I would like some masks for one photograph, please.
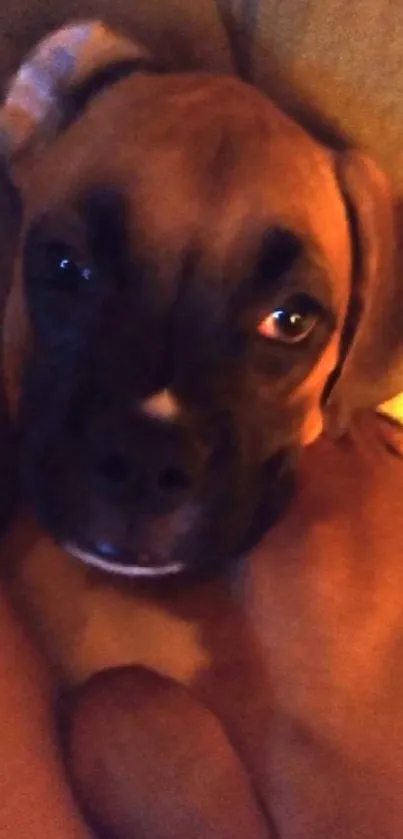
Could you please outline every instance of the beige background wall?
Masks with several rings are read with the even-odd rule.
[[[284,69],[291,83],[340,126],[353,134],[361,144],[373,150],[386,167],[396,174],[403,184],[403,2],[399,0],[262,0],[259,16],[255,65],[255,78],[263,83],[271,53],[279,66]]]
[[[315,108],[338,128],[372,151],[403,184],[403,0],[259,0],[221,0],[220,4],[239,21],[240,28],[249,27],[249,40],[252,44],[251,74],[254,81],[291,104],[297,113],[302,100]]]

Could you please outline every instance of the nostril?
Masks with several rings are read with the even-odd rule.
[[[190,484],[190,479],[186,471],[174,466],[168,466],[158,474],[158,485],[159,489],[167,493],[174,493],[187,490]]]
[[[103,460],[100,465],[100,470],[104,478],[111,484],[118,486],[124,485],[129,481],[131,474],[131,469],[127,459],[122,455],[116,453],[110,455]]]

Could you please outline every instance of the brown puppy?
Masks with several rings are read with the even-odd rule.
[[[245,553],[280,513],[289,465],[320,434],[325,417],[334,430],[345,428],[354,412],[395,394],[402,387],[401,327],[393,207],[387,184],[374,165],[357,153],[336,154],[316,143],[257,92],[233,79],[157,74],[143,50],[92,24],[65,30],[41,46],[15,79],[2,114],[2,145],[21,192],[25,210],[19,273],[13,290],[6,331],[10,396],[19,409],[25,484],[39,517],[58,541],[88,566],[129,577],[161,577],[233,560]],[[127,584],[120,590],[89,572],[35,532],[33,548],[23,553],[17,584],[42,623],[47,644],[69,681],[76,682],[109,665],[140,662],[198,688],[229,728],[270,811],[270,763],[260,759],[258,732],[267,727],[272,708],[266,654],[275,630],[252,636],[229,579],[142,594]],[[127,835],[159,835],[155,827],[135,817],[117,826],[112,781],[120,776],[115,760],[108,766],[109,746],[90,768],[106,759],[107,774],[97,776],[113,798],[109,815],[99,811],[102,793],[89,805],[108,826]],[[122,712],[117,696],[135,690],[137,674],[113,678],[83,700],[84,718],[93,698],[105,708],[118,740]],[[248,831],[258,836],[259,808],[236,769],[227,799],[240,800],[242,785]],[[168,729],[178,731],[178,719],[192,719],[193,700],[179,695],[164,711]],[[141,780],[143,758],[154,778],[156,747],[137,761],[138,740],[127,735],[130,770]],[[226,761],[207,714],[195,703],[211,753]],[[93,788],[80,748],[75,766],[87,789]],[[21,316],[25,300],[30,327],[21,357]],[[195,751],[184,724],[182,747],[190,759]],[[205,778],[212,773],[205,753],[196,762]],[[236,835],[213,819],[216,836]],[[103,744],[95,716],[91,742]],[[187,821],[173,827],[173,835],[186,835]],[[171,780],[165,791],[176,800],[177,789]],[[82,743],[79,709],[75,743]],[[22,389],[13,374],[23,368]]]
[[[3,141],[22,191],[25,213],[20,255],[23,292],[28,311],[30,336],[18,416],[22,433],[25,484],[42,522],[71,553],[100,568],[128,576],[162,576],[239,557],[278,514],[296,455],[322,431],[324,400],[334,425],[345,424],[350,410],[397,392],[390,361],[400,338],[393,259],[392,210],[384,180],[371,163],[352,153],[336,156],[316,143],[256,91],[233,79],[155,73],[143,50],[91,24],[64,30],[43,44],[17,75],[3,112]],[[383,341],[382,361],[368,355],[369,342]],[[343,377],[335,387],[337,369],[341,355],[346,355]],[[53,142],[47,136],[69,122]],[[350,334],[359,309],[357,335]]]

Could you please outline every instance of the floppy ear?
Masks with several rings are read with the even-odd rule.
[[[110,30],[99,21],[86,21],[64,27],[45,38],[26,59],[12,80],[0,114],[0,156],[7,159],[11,165],[16,164],[29,152],[35,153],[37,149],[49,142],[73,115],[69,111],[74,101],[81,107],[90,96],[92,88],[101,87],[120,73],[124,74],[135,69],[144,69],[152,64],[150,55],[144,47]]]
[[[368,157],[355,151],[346,151],[338,156],[338,175],[350,219],[353,248],[353,269],[351,297],[342,344],[341,360],[330,383],[324,408],[326,426],[331,436],[338,436],[345,430],[350,418],[355,412],[365,408],[374,408],[403,390],[403,283],[398,258],[397,208],[388,179]]]

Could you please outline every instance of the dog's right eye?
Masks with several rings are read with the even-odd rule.
[[[73,294],[82,290],[82,286],[86,284],[91,280],[92,272],[88,266],[80,264],[69,252],[63,245],[56,243],[52,243],[44,248],[43,258],[42,256],[41,277],[42,281],[53,287],[53,291],[58,291]]]
[[[91,281],[93,274],[92,269],[81,260],[68,246],[58,242],[51,242],[32,246],[28,245],[25,256],[25,274],[26,280],[31,289],[43,290],[49,293],[58,293],[73,296],[84,291]]]
[[[83,312],[89,307],[84,304],[91,294],[93,273],[92,269],[79,258],[68,246],[58,242],[28,244],[25,255],[24,274],[32,318],[38,329],[52,340],[63,340],[74,326],[77,311]]]

